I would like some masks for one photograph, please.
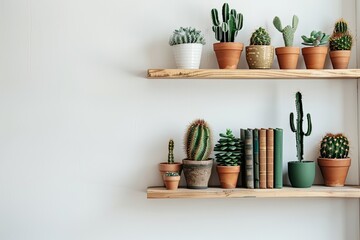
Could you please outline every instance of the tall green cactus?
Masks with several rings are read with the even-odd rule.
[[[335,135],[331,134],[326,134],[328,135],[324,136],[321,142],[320,151],[320,156],[323,158],[347,158],[349,151],[349,142],[346,136],[339,134]]]
[[[284,28],[282,28],[282,25],[280,20],[279,17],[276,16],[273,20],[273,24],[277,30],[281,32],[283,35],[284,42],[286,47],[290,46],[294,46],[293,45],[294,34],[297,29],[298,24],[299,20],[297,16],[295,15],[294,14],[292,21],[292,26],[288,25]]]
[[[212,138],[211,131],[206,121],[201,119],[197,119],[191,123],[187,129],[184,141],[186,153],[187,155],[187,159],[192,160],[200,161],[208,159],[212,149]]]
[[[174,148],[174,141],[171,139],[170,139],[168,144],[168,148],[169,152],[168,153],[168,164],[173,164],[174,162],[174,156],[173,152]]]
[[[222,9],[222,18],[223,22],[221,23],[220,23],[217,9],[212,9],[211,12],[212,21],[214,26],[212,28],[215,33],[215,37],[218,41],[223,42],[234,42],[239,30],[241,30],[243,26],[243,14],[239,13],[234,9],[229,10],[229,6],[228,3],[224,3]]]
[[[302,96],[300,92],[297,92],[295,96],[295,102],[297,115],[296,124],[297,128],[295,128],[294,121],[294,113],[290,112],[290,126],[291,130],[295,133],[296,137],[296,139],[297,157],[299,161],[303,161],[303,142],[304,136],[308,136],[311,134],[312,128],[311,117],[309,113],[307,114],[308,128],[306,133],[304,133],[303,128],[303,113]]]

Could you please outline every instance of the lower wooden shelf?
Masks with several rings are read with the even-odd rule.
[[[329,187],[323,186],[313,186],[310,188],[299,188],[285,187],[281,189],[252,189],[240,188],[232,189],[210,188],[201,190],[197,190],[184,188],[180,188],[177,190],[167,190],[163,187],[149,187],[147,190],[147,199],[188,198],[360,198],[360,186]]]

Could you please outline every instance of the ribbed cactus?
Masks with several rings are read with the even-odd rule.
[[[177,172],[167,172],[166,171],[165,176],[170,177],[175,176],[179,176],[179,173]]]
[[[273,20],[273,24],[277,30],[281,32],[283,35],[284,42],[286,47],[290,46],[294,46],[293,45],[294,34],[297,29],[298,24],[299,20],[297,16],[295,15],[294,14],[292,21],[292,26],[288,25],[284,28],[282,28],[282,25],[280,20],[279,17],[276,16]]]
[[[347,22],[343,19],[339,19],[335,24],[333,33],[329,41],[329,46],[331,51],[342,50],[351,50],[352,45],[353,41],[353,38],[351,34],[348,30],[348,26]]]
[[[348,25],[346,21],[342,18],[338,20],[335,24],[334,29],[334,33],[344,33],[348,31]]]
[[[264,28],[260,27],[252,34],[250,41],[250,45],[269,45],[271,44],[271,40],[270,36],[266,30]]]
[[[328,134],[322,139],[321,143],[320,152],[320,156],[323,158],[347,158],[349,151],[349,143],[348,138],[341,134],[334,135],[332,134]]]
[[[168,145],[168,164],[173,164],[174,162],[174,157],[173,153],[174,147],[174,141],[171,139],[170,138]]]
[[[294,121],[294,113],[290,112],[290,126],[291,130],[295,133],[296,137],[296,141],[297,155],[298,160],[301,161],[303,160],[303,142],[304,136],[308,136],[311,134],[312,128],[311,117],[309,113],[307,114],[308,128],[306,133],[304,133],[303,128],[303,113],[302,96],[300,92],[297,92],[295,96],[295,102],[297,115],[296,124],[297,128],[295,128]]]
[[[302,44],[304,45],[317,47],[318,46],[327,44],[329,40],[330,35],[327,35],[327,34],[320,31],[315,31],[315,30],[310,33],[310,37],[306,37],[305,35],[301,36],[304,42]]]
[[[227,129],[225,135],[224,133],[220,133],[220,138],[214,148],[214,152],[215,151],[219,152],[215,154],[216,160],[219,166],[239,166],[241,162],[242,151],[243,147],[243,143],[240,139],[235,137],[230,129]]]
[[[184,140],[187,157],[188,160],[193,160],[200,161],[208,159],[212,149],[212,138],[211,131],[206,121],[201,119],[197,119],[190,124],[186,132],[185,138]]]
[[[211,14],[212,20],[214,26],[212,28],[215,33],[215,37],[218,41],[223,42],[234,42],[239,30],[241,30],[243,26],[243,15],[240,13],[236,13],[238,12],[234,9],[229,10],[229,6],[228,3],[224,3],[222,9],[222,19],[223,21],[222,24],[219,20],[218,12],[215,8],[211,10]]]
[[[172,35],[169,40],[169,45],[171,46],[180,44],[193,43],[198,43],[204,45],[205,45],[205,39],[203,35],[202,36],[201,31],[197,30],[194,28],[189,27],[187,28],[180,27],[180,29],[174,31]]]

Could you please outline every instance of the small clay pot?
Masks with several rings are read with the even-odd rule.
[[[177,190],[178,188],[179,183],[180,179],[180,176],[166,176],[165,174],[164,179],[165,185],[167,190]]]
[[[178,162],[177,162],[170,164],[166,162],[163,162],[159,164],[159,169],[161,176],[164,182],[164,177],[166,172],[176,172],[180,174],[178,175],[181,175],[182,169],[182,163]],[[164,183],[165,185],[165,182]]]
[[[336,51],[330,51],[330,58],[334,69],[347,69],[349,63],[351,52],[350,50],[340,50]]]
[[[242,43],[234,42],[220,42],[222,43],[217,43],[213,44],[213,47],[217,58],[218,64],[220,69],[237,69],[237,68],[243,48],[243,44]]]
[[[248,65],[250,69],[270,69],[272,65],[274,58],[274,48],[273,46],[261,45],[251,45],[246,47],[246,58]]]
[[[326,186],[335,187],[344,186],[350,165],[351,165],[351,158],[338,159],[326,158],[318,158],[318,164],[320,168],[322,175],[324,179],[324,182]]]
[[[307,69],[323,69],[325,64],[326,56],[328,51],[328,47],[326,46],[320,46],[316,47],[308,47],[302,48],[302,53],[305,63]]]
[[[208,188],[208,183],[211,175],[213,162],[213,159],[204,160],[202,161],[198,161],[186,159],[184,159],[183,162],[183,167],[185,179],[187,184],[187,188],[194,189],[204,189]]]
[[[281,69],[296,69],[297,67],[298,59],[300,52],[300,48],[298,47],[279,47],[275,49],[275,50],[277,57],[280,70]]]
[[[219,177],[221,188],[229,189],[236,188],[238,178],[240,170],[240,166],[217,166],[217,170]]]

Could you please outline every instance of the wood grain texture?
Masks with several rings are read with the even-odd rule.
[[[167,190],[163,187],[149,187],[147,190],[147,199],[154,199],[177,198],[360,198],[360,186],[331,187],[319,186],[313,186],[310,188],[297,188],[285,187],[281,189],[254,189],[240,188],[232,189],[210,188],[202,190],[196,190],[184,188],[180,188],[177,190]]]
[[[302,69],[288,70],[272,69],[268,70],[246,69],[234,69],[236,70],[228,69],[148,69],[147,73],[147,77],[153,79],[184,79],[188,78],[203,79],[353,79],[360,78],[360,69],[334,69],[314,70]]]

